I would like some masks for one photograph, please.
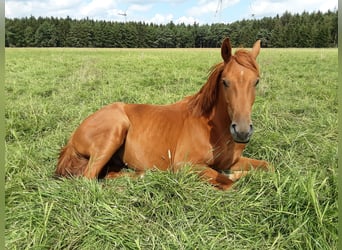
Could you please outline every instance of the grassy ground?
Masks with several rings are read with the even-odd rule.
[[[196,92],[205,81],[210,66],[220,61],[220,50],[133,50],[45,49],[6,49],[6,142],[7,156],[5,190],[6,202],[6,249],[110,249],[337,249],[337,49],[283,50],[262,50],[258,60],[262,70],[262,79],[258,87],[258,95],[254,108],[253,119],[256,131],[244,155],[271,161],[277,170],[273,173],[254,172],[237,182],[232,190],[227,192],[218,191],[200,180],[186,168],[178,173],[162,172],[148,172],[143,179],[120,178],[101,182],[82,179],[71,179],[58,181],[52,178],[59,150],[79,123],[88,115],[104,105],[116,101],[143,103],[171,103]]]

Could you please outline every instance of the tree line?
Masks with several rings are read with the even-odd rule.
[[[257,39],[261,39],[263,47],[338,47],[338,10],[324,12],[319,12],[292,14],[286,11],[282,16],[268,17],[260,19],[246,19],[228,24],[219,23],[200,25],[196,23],[190,25],[170,23],[162,25],[142,22],[118,22],[94,20],[88,18],[80,20],[72,19],[70,17],[64,18],[45,17],[5,18],[5,47],[89,47],[120,48],[186,48],[219,47],[223,38],[229,36],[235,46],[251,47]]]

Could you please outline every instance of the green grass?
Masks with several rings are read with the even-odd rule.
[[[244,154],[251,157],[270,161],[276,168],[275,173],[253,172],[236,183],[231,191],[219,192],[201,180],[187,168],[177,173],[156,171],[148,172],[143,179],[122,178],[97,182],[83,179],[67,179],[58,181],[52,178],[60,148],[64,145],[71,133],[85,117],[104,105],[116,101],[143,103],[171,103],[196,92],[205,82],[210,66],[220,61],[220,51],[214,49],[192,50],[132,50],[88,49],[6,49],[6,82],[5,86],[6,108],[6,178],[5,182],[6,210],[5,236],[7,249],[106,249],[306,249],[337,249],[337,86],[337,49],[263,49],[258,59],[262,75],[254,108],[253,119],[256,130]]]

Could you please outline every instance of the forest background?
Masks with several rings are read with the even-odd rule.
[[[204,47],[211,48],[219,47],[223,38],[229,36],[233,44],[249,48],[257,39],[261,39],[263,47],[276,48],[294,47],[299,48],[309,48],[338,47],[338,10],[323,13],[319,11],[310,13],[294,14],[287,12],[280,16],[238,21],[228,24],[220,23],[200,25],[196,23],[190,25],[176,24],[171,21],[167,24],[158,24],[139,22],[117,22],[94,20],[88,18],[80,20],[68,18],[41,17],[5,18],[5,47],[72,47],[117,48],[200,48]]]

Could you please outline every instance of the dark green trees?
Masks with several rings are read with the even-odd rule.
[[[158,48],[219,47],[223,38],[229,36],[235,46],[241,46],[248,47],[252,46],[256,39],[261,39],[263,47],[337,47],[338,17],[337,10],[324,13],[319,12],[296,14],[285,12],[282,16],[268,17],[261,19],[243,20],[228,24],[221,23],[200,25],[196,23],[190,25],[170,23],[164,25],[150,24],[142,22],[125,22],[95,21],[88,18],[80,20],[68,18],[37,18],[33,17],[23,18],[5,19],[5,45],[9,47],[108,47],[139,48],[143,47]]]

